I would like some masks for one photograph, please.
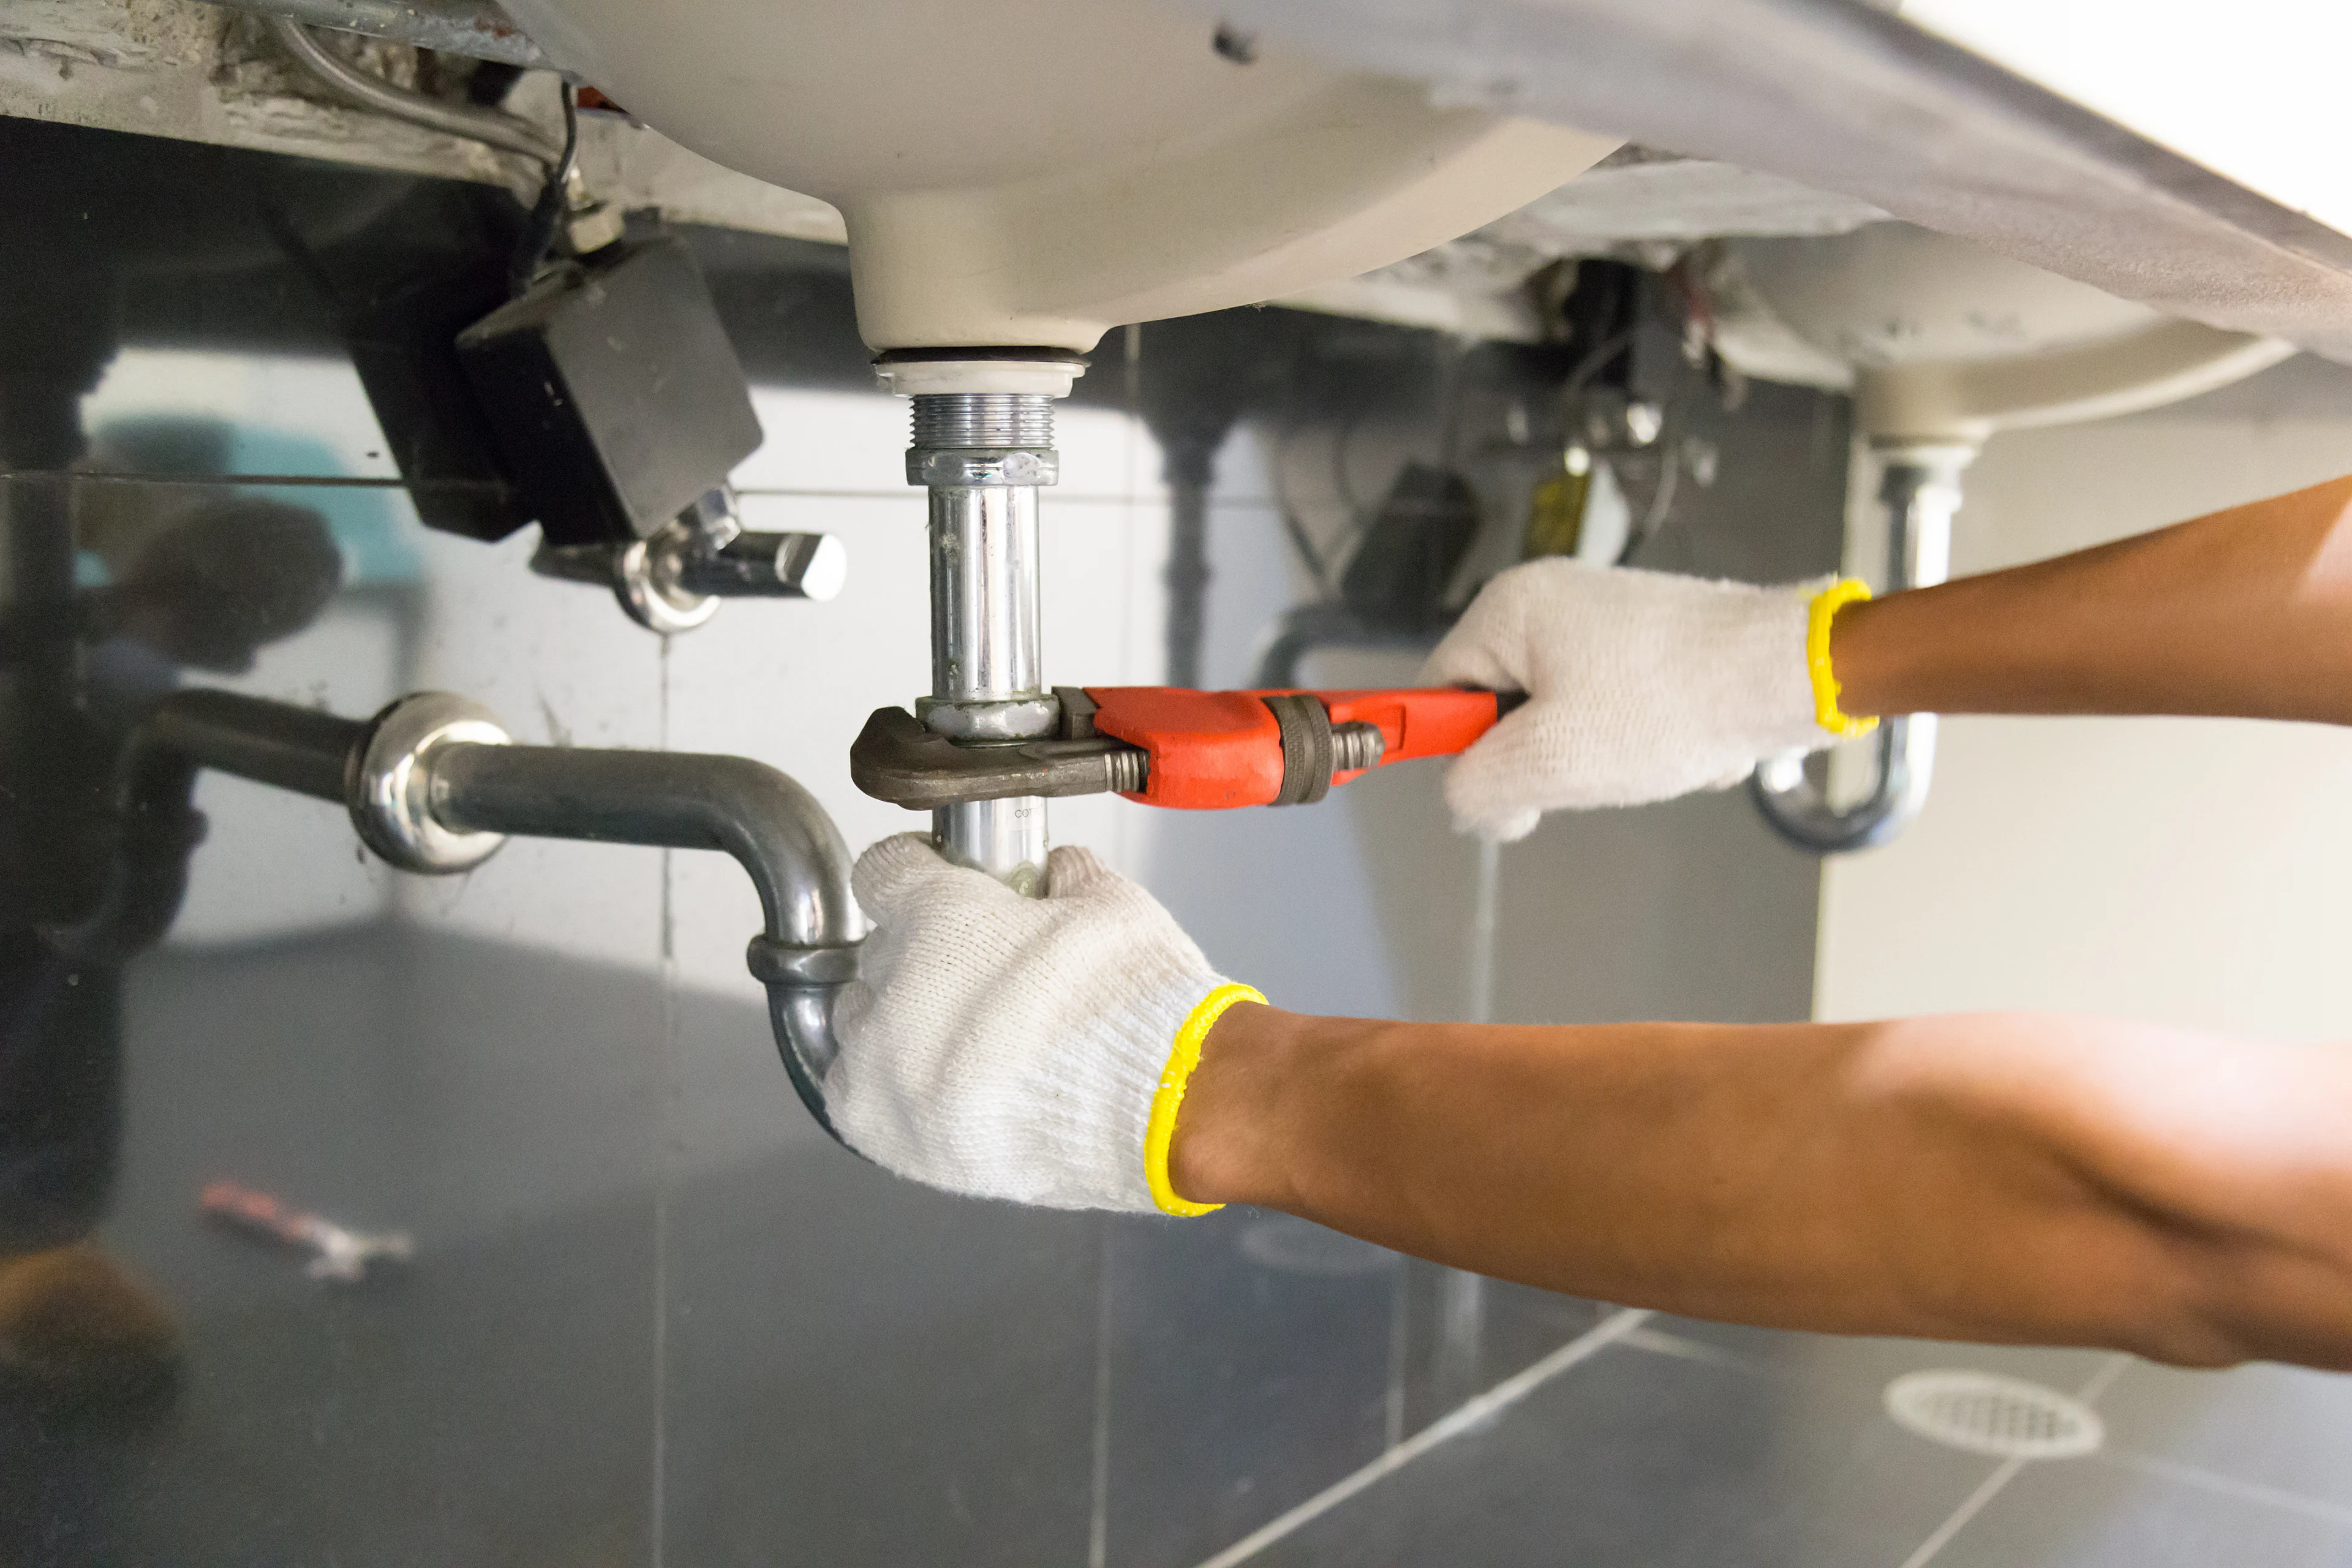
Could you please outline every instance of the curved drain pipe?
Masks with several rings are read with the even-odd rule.
[[[394,867],[427,875],[464,872],[481,863],[511,835],[725,851],[749,873],[761,902],[765,929],[748,944],[748,966],[766,988],[778,1049],[801,1100],[830,1134],[821,1084],[838,1049],[831,1021],[840,990],[856,977],[863,924],[850,889],[851,854],[819,803],[784,773],[751,760],[726,755],[517,745],[488,710],[460,696],[428,692],[404,697],[364,722],[218,690],[179,691],[152,705],[136,727],[117,776],[116,849],[103,901],[89,921],[51,934],[62,946],[120,956],[161,939],[184,892],[185,855],[201,836],[202,819],[189,804],[197,771],[209,768],[345,805],[363,842]]]
[[[1868,795],[1848,805],[1836,805],[1829,798],[1826,769],[1817,781],[1801,751],[1764,758],[1750,779],[1750,793],[1766,822],[1793,847],[1818,854],[1847,852],[1881,846],[1894,839],[1919,816],[1930,791],[1937,720],[1933,713],[1886,716],[1876,728],[1874,779]],[[1976,453],[1970,446],[1933,446],[1888,452],[1880,493],[1889,528],[1886,594],[1941,584],[1948,574],[1952,520],[1961,501],[1960,475]]]

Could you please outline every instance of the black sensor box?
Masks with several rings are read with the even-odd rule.
[[[608,253],[553,273],[459,334],[457,350],[521,509],[538,519],[549,544],[567,545],[623,542],[649,535],[724,478],[762,442],[746,380],[698,268],[682,243],[667,237]]]

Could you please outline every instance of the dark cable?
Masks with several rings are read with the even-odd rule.
[[[1581,391],[1586,384],[1598,373],[1624,353],[1633,345],[1638,328],[1628,328],[1611,334],[1584,357],[1562,384],[1559,395],[1562,403]]]
[[[564,133],[561,154],[550,169],[530,214],[510,277],[511,292],[517,296],[527,290],[551,252],[559,225],[567,211],[570,181],[577,166],[579,127],[576,89],[567,79],[560,86]]]

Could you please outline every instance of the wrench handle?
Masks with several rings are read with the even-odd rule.
[[[1381,737],[1379,764],[1463,752],[1523,700],[1520,694],[1447,687],[1376,689],[1204,691],[1172,688],[1088,688],[1094,730],[1143,750],[1149,756],[1145,786],[1126,798],[1179,809],[1226,809],[1248,805],[1308,804],[1370,769],[1340,767],[1332,735],[1340,726],[1368,726]]]

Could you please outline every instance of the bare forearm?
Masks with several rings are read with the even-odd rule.
[[[1180,1120],[1171,1174],[1188,1197],[1277,1207],[1420,1256],[1572,1293],[1721,1318],[1836,1331],[2105,1344],[2193,1363],[2268,1356],[2352,1366],[2352,1150],[2335,1135],[2352,1102],[2341,1058],[2241,1047],[2086,1021],[2002,1016],[1861,1026],[1613,1026],[1552,1029],[1381,1024],[1236,1007],[1213,1035]]]
[[[2352,477],[2084,552],[1852,606],[1838,615],[1831,648],[1843,708],[1854,715],[1905,712],[2230,715],[2352,723]]]

